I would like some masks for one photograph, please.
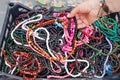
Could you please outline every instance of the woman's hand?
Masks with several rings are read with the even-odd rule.
[[[102,14],[98,15],[100,9],[100,5],[99,0],[86,0],[86,1],[80,4],[75,8],[74,8],[68,16],[70,18],[75,16],[77,20],[78,28],[82,28],[87,26],[94,22],[98,17],[99,15],[99,17],[105,13],[104,11]]]

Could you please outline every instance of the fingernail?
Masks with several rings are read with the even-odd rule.
[[[67,17],[70,17],[70,14],[68,14]]]

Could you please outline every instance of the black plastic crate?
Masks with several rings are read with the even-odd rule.
[[[0,53],[2,48],[3,50],[6,43],[5,42],[6,38],[8,38],[8,35],[10,31],[12,25],[16,24],[14,23],[16,18],[21,14],[26,13],[30,11],[31,11],[33,10],[19,3],[13,4],[15,3],[9,3],[8,8],[6,14],[6,15],[2,29],[0,37],[0,49],[1,47],[0,51]],[[3,66],[2,62],[4,62],[4,58],[1,56],[0,71],[0,80],[2,79],[3,80],[23,80],[23,78],[16,76],[12,75],[2,72],[2,66]],[[109,77],[102,78],[104,79],[102,80],[120,80],[120,73]],[[117,14],[118,18],[120,18],[119,13],[117,13],[109,15],[114,18],[115,18]],[[93,79],[89,79],[92,80],[100,80],[96,78],[91,78]],[[37,78],[36,80],[41,80],[41,78]],[[120,21],[119,22],[120,19],[118,19],[118,21],[119,23]],[[72,78],[67,78],[68,80]],[[80,80],[78,77],[77,80]],[[75,79],[75,80],[77,79],[73,78],[71,79]],[[82,79],[84,80],[84,78]]]
[[[0,52],[2,48],[3,49],[4,49],[5,43],[6,38],[7,38],[10,31],[11,26],[14,25],[15,19],[17,17],[21,14],[26,13],[29,11],[31,11],[31,9],[19,3],[13,4],[15,3],[9,3],[8,6],[6,13],[6,15],[3,25],[0,36],[0,49],[1,47]],[[23,78],[16,76],[7,74],[3,72],[1,72],[3,64],[1,63],[5,60],[3,59],[5,58],[1,57],[0,70],[0,80],[22,80]]]
[[[4,39],[7,38],[7,35],[9,32],[11,25],[15,24],[14,23],[15,18],[16,18],[21,14],[26,13],[30,11],[31,11],[31,9],[19,3],[13,4],[15,3],[9,3],[6,13],[6,15],[3,25],[0,37],[0,47],[2,47]]]

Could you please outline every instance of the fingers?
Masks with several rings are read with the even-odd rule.
[[[80,15],[76,15],[75,18],[76,16],[77,24],[81,24],[82,22]]]
[[[77,23],[77,27],[79,28],[83,28],[89,25],[87,19],[83,16],[85,15],[80,14],[82,15],[76,15]]]
[[[83,23],[82,20],[78,19],[80,20],[77,20],[77,24],[79,24]]]
[[[81,19],[78,19],[77,22],[77,28],[83,28],[87,26]]]
[[[72,18],[73,17],[78,13],[79,13],[80,9],[79,6],[75,8],[67,15],[68,18]]]
[[[84,24],[89,25],[87,18],[84,17],[86,16],[81,16],[81,20],[82,20]]]
[[[87,25],[83,23],[79,24],[78,25],[77,27],[78,29],[87,27]]]
[[[74,17],[76,14],[87,13],[90,11],[91,7],[88,7],[89,3],[89,0],[88,0],[84,2],[79,4],[76,8],[73,9],[67,17],[70,18]]]

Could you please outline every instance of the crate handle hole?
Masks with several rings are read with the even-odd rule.
[[[11,7],[15,6],[14,5],[14,3],[10,2],[9,5]]]

